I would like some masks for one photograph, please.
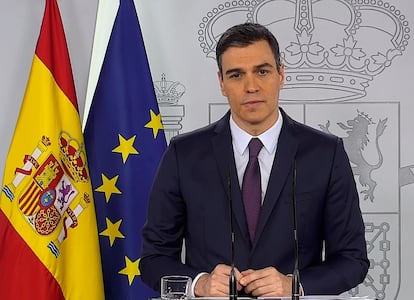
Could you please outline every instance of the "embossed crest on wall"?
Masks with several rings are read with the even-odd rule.
[[[197,25],[198,43],[206,59],[215,59],[215,46],[222,33],[231,25],[247,22],[262,23],[277,36],[280,45],[282,61],[285,65],[285,85],[280,96],[280,103],[294,118],[315,128],[332,133],[342,138],[351,163],[360,196],[360,204],[364,215],[367,245],[371,266],[365,282],[347,293],[351,295],[370,295],[382,299],[396,299],[400,285],[400,188],[414,182],[414,165],[400,167],[400,103],[397,98],[390,101],[364,101],[370,90],[370,84],[378,76],[386,76],[386,71],[396,59],[402,59],[410,38],[410,29],[404,13],[391,3],[383,1],[368,0],[263,0],[247,1],[224,1],[208,10]],[[209,103],[209,122],[217,120],[229,107],[226,103]]]

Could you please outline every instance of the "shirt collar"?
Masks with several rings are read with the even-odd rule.
[[[260,139],[264,147],[269,154],[274,153],[276,150],[278,140],[282,126],[283,122],[283,118],[281,113],[279,109],[279,117],[273,126],[258,136],[253,136],[249,134],[239,127],[235,122],[231,115],[229,120],[232,137],[235,150],[240,154],[238,155],[243,155],[247,150],[250,139],[256,137]]]

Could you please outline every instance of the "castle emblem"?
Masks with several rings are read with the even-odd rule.
[[[177,135],[182,128],[181,122],[185,114],[185,107],[178,104],[179,99],[182,97],[186,90],[184,85],[179,82],[170,81],[166,79],[166,75],[163,73],[161,76],[161,81],[154,81],[154,88],[157,100],[162,118],[162,122],[164,126],[164,131],[166,138],[167,142],[169,142],[171,138]]]

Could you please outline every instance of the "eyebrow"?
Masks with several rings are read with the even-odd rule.
[[[267,67],[274,68],[274,66],[272,64],[268,63],[265,63],[255,66],[254,67],[255,70],[261,69]],[[232,68],[234,69],[230,69],[225,72],[225,75],[229,75],[228,74],[239,72],[237,73],[243,72],[241,68]]]

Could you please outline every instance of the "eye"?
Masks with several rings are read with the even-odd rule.
[[[240,78],[241,77],[241,73],[235,72],[233,74],[232,72],[229,76],[229,78]]]
[[[259,75],[268,75],[266,74],[270,73],[270,71],[266,69],[261,69],[258,71]]]

